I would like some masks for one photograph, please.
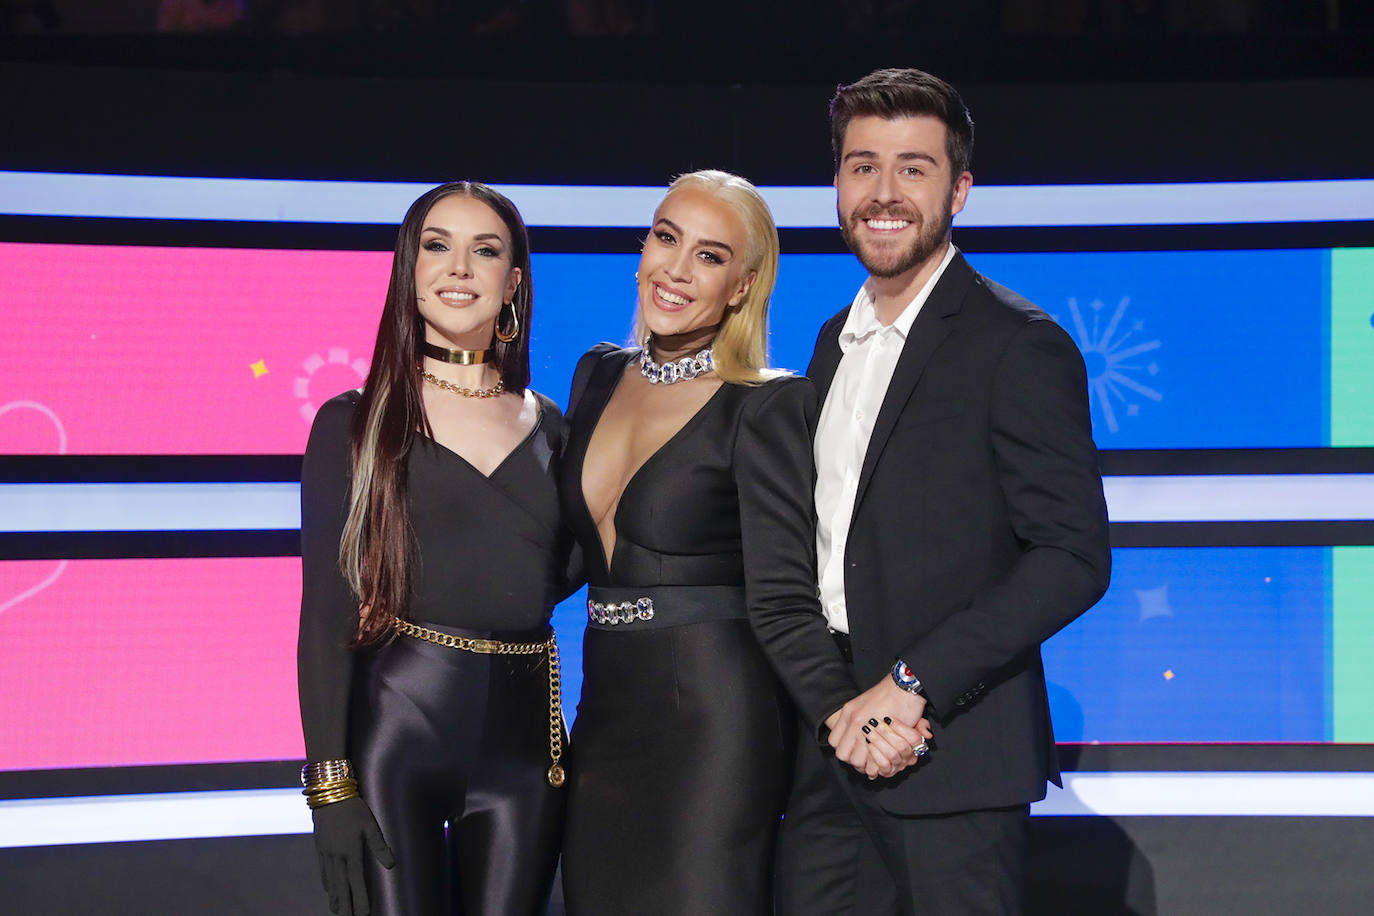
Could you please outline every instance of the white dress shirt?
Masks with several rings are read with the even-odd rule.
[[[936,271],[891,325],[883,325],[877,317],[867,282],[857,293],[838,339],[843,354],[824,402],[813,446],[817,472],[815,499],[818,519],[817,548],[820,599],[831,630],[849,633],[844,581],[845,550],[857,492],[857,486],[874,425],[911,326],[957,250],[951,243]]]

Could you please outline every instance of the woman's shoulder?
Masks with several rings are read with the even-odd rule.
[[[814,384],[810,378],[786,369],[769,369],[764,379],[755,387],[769,391],[776,392],[785,388],[798,389],[814,388]]]
[[[799,401],[814,401],[816,396],[814,383],[805,376],[782,370],[770,372],[762,381],[751,385],[733,384],[729,386],[740,391],[742,402],[756,408],[772,403],[789,403]]]
[[[603,341],[588,349],[579,360],[579,368],[585,364],[594,364],[613,356],[627,357],[638,350],[607,341]]]
[[[574,410],[576,405],[599,367],[610,361],[613,366],[617,358],[626,360],[636,351],[608,342],[601,342],[586,351],[577,363],[571,383],[568,403],[570,415]]]
[[[817,398],[814,384],[803,375],[779,374],[753,385],[727,384],[732,390],[735,401],[735,412],[742,430],[752,430],[752,438],[775,439],[779,442],[790,438],[792,429],[803,432],[813,429],[817,410]]]
[[[545,420],[562,420],[562,411],[560,405],[551,398],[532,388],[526,388],[538,405],[541,418]]]
[[[351,389],[340,394],[323,403],[317,411],[312,423],[308,451],[330,444],[348,440],[351,436],[352,418],[361,397],[361,390]]]
[[[353,411],[361,399],[362,389],[349,389],[323,403],[316,417],[327,412],[340,414],[351,417]]]
[[[601,341],[588,349],[584,357],[595,354],[599,357],[612,353],[631,350],[636,348],[629,347],[619,344],[607,341]]]

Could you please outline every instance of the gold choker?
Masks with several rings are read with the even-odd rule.
[[[491,349],[472,350],[443,348],[428,341],[421,341],[421,348],[424,355],[442,362],[459,365],[470,365],[484,363],[490,358]]]

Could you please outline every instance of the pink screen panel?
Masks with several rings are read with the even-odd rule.
[[[263,558],[7,561],[0,566],[0,770],[292,759],[303,757],[295,682],[295,649],[300,593],[300,560],[289,558]]]
[[[391,253],[0,243],[0,276],[4,283],[5,357],[0,363],[0,452],[14,454],[278,454],[303,452],[313,412],[321,402],[347,389],[360,386],[368,364],[389,276]]]

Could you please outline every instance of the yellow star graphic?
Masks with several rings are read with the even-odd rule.
[[[264,360],[261,359],[249,365],[255,378],[257,378],[268,373],[268,369]]]
[[[1170,668],[1163,673],[1163,677],[1167,680],[1172,680],[1175,676],[1174,672]]]

